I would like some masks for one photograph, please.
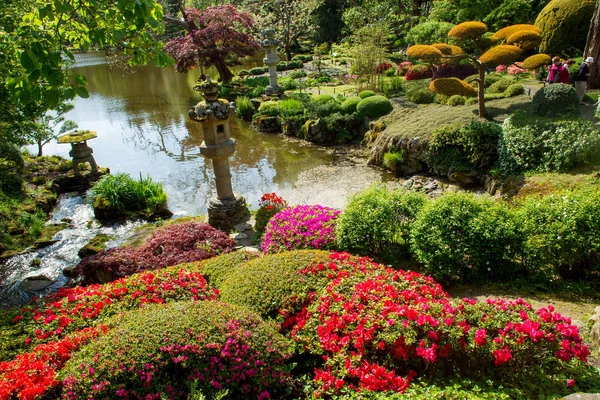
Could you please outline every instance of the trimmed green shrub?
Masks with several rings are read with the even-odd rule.
[[[282,78],[278,78],[278,84],[282,89],[286,91],[289,90],[295,90],[298,88],[298,84],[293,78],[289,77],[280,77]]]
[[[247,70],[243,70],[239,71],[237,75],[240,77],[242,77],[250,75],[250,72]]]
[[[596,187],[582,190],[555,193],[545,196],[527,198],[521,205],[518,214],[521,221],[526,239],[524,249],[524,264],[531,274],[541,275],[545,277],[558,273],[567,278],[584,278],[600,266],[600,192]]]
[[[419,104],[430,104],[434,102],[435,97],[434,93],[427,89],[411,89],[406,92],[406,97],[414,103]]]
[[[296,70],[298,71],[293,71],[288,74],[287,76],[293,79],[295,79],[302,78],[307,76],[307,74],[305,71],[301,70]]]
[[[403,150],[402,152],[396,151],[386,152],[383,158],[383,166],[388,169],[396,173],[400,172],[401,168],[404,163],[406,154]]]
[[[355,113],[351,114],[342,114],[337,112],[323,118],[323,121],[325,126],[325,130],[332,139],[332,144],[345,144],[362,140],[364,131],[361,127],[362,123],[362,119]]]
[[[463,96],[457,95],[453,95],[455,96],[451,96],[447,101],[446,104],[450,106],[456,106],[465,105],[466,101],[466,98]]]
[[[363,99],[357,96],[353,96],[345,100],[341,105],[341,109],[343,114],[351,114],[355,112],[356,112],[356,108],[358,104]]]
[[[328,94],[322,94],[314,97],[313,101],[317,104],[323,104],[333,102],[337,103],[336,99],[332,96]]]
[[[220,289],[224,281],[228,279],[231,274],[239,267],[246,263],[259,257],[259,253],[255,252],[249,252],[244,250],[240,250],[220,255],[202,262],[199,269],[201,273],[206,279],[211,286]]]
[[[365,98],[358,103],[357,108],[357,112],[362,116],[366,116],[370,118],[377,118],[390,113],[394,109],[389,99],[383,96],[377,95]]]
[[[196,381],[196,388],[206,395],[213,395],[226,388],[233,398],[248,398],[272,395],[277,398],[284,394],[284,384],[287,379],[287,359],[291,356],[292,344],[271,326],[262,321],[257,314],[236,306],[217,302],[182,302],[163,305],[153,305],[126,314],[115,322],[115,327],[104,336],[84,347],[71,358],[61,373],[64,397],[99,398],[110,398],[121,393],[133,398],[160,398],[160,393],[190,393],[190,381]]]
[[[508,88],[510,85],[514,84],[514,80],[508,79],[503,79],[496,82],[489,86],[488,90],[487,88],[487,93],[491,94],[495,94],[504,93]]]
[[[407,248],[409,239],[410,227],[420,209],[425,205],[427,198],[423,194],[406,191],[392,191],[382,186],[373,186],[354,195],[350,200],[345,209],[338,219],[336,227],[338,238],[338,248],[342,250],[367,255],[378,255],[403,248]]]
[[[495,83],[501,80],[509,79],[504,75],[499,73],[493,72],[486,75],[484,81],[484,88],[488,88]],[[479,75],[477,73],[476,75],[472,75],[464,79],[464,81],[470,84],[477,89],[478,83],[474,80],[479,79]]]
[[[503,122],[503,132],[499,144],[499,167],[505,174],[516,173],[529,170],[548,171],[566,171],[575,166],[586,162],[600,147],[600,135],[590,120],[578,119],[554,119],[532,115],[523,110],[518,110]]]
[[[265,71],[263,67],[257,67],[253,68],[248,71],[250,75],[261,75],[265,73]]]
[[[252,87],[265,87],[269,85],[270,84],[269,77],[265,76],[260,76],[262,77],[257,77],[247,78],[244,82],[247,86]]]
[[[377,95],[376,94],[374,91],[370,90],[363,90],[357,95],[362,99],[364,99],[373,96]]]
[[[541,89],[534,95],[532,105],[532,110],[534,114],[542,116],[554,117],[563,116],[571,116],[575,117],[579,116],[579,101],[575,89],[570,85],[558,83],[549,85]]]
[[[290,98],[286,98],[288,99],[281,100],[275,103],[278,105],[278,115],[285,116],[299,115],[303,114],[304,110],[304,106],[302,102],[298,100]]]
[[[517,84],[513,83],[506,89],[504,93],[505,97],[512,97],[524,94],[525,93],[525,89],[522,85],[517,83]]]
[[[270,100],[261,103],[258,109],[258,112],[262,115],[269,116],[273,117],[279,115],[280,110],[279,101],[274,101]]]
[[[470,194],[447,194],[427,204],[417,216],[412,226],[411,235],[411,248],[417,260],[424,264],[425,271],[438,279],[472,281],[510,277],[516,270],[514,259],[520,252],[522,237],[515,217],[504,204]]]
[[[542,42],[539,47],[540,53],[553,54],[561,54],[566,56],[570,54],[576,54],[585,48],[588,32],[593,14],[595,4],[595,0],[551,0],[538,15],[534,25],[542,30]]]
[[[249,98],[245,96],[235,98],[236,108],[236,113],[237,117],[245,120],[250,121],[255,110],[254,105],[251,103]]]
[[[302,304],[308,300],[309,294],[319,288],[315,281],[301,276],[298,272],[307,268],[329,263],[329,253],[325,251],[313,250],[299,250],[264,256],[249,262],[235,269],[223,283],[220,289],[222,301],[243,306],[260,314],[265,318],[276,318],[280,315],[280,311],[287,308],[291,302]]]
[[[452,97],[445,94],[440,93],[436,93],[434,98],[434,102],[438,104],[445,105],[447,105],[449,99]]]
[[[134,180],[127,174],[119,174],[106,176],[98,182],[91,188],[90,197],[96,218],[101,219],[112,219],[122,217],[133,217],[138,216],[144,218],[149,218],[166,212],[167,196],[163,188],[161,183],[153,182],[150,177],[142,178],[141,175],[139,181]]]

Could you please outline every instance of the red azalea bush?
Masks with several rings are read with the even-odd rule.
[[[436,78],[449,78],[454,77],[463,80],[468,77],[474,74],[478,73],[477,68],[471,64],[456,64],[458,65],[442,64],[433,75],[435,79]]]
[[[383,63],[379,63],[376,67],[376,73],[381,74],[388,70],[388,69],[393,68],[393,65],[389,62],[381,62]]]
[[[405,74],[409,69],[409,68],[413,66],[413,65],[411,62],[407,61],[400,63],[397,68],[397,74],[400,75],[405,75]]]
[[[287,202],[283,198],[279,196],[274,193],[267,193],[262,196],[259,202],[259,208],[256,215],[255,220],[255,224],[254,228],[257,234],[263,234],[265,227],[271,218],[276,214],[281,211],[287,206]]]
[[[339,210],[319,205],[300,205],[289,207],[276,214],[269,222],[266,229],[264,237],[261,243],[261,248],[264,253],[270,253],[300,249],[304,248],[323,249],[327,249],[332,248],[335,244],[336,239],[335,232],[335,221],[340,212]]]
[[[428,79],[433,77],[433,70],[428,66],[420,64],[411,67],[406,71],[405,76],[405,80],[408,81],[413,80]]]
[[[196,300],[215,300],[219,292],[209,288],[203,276],[199,273],[174,267],[158,271],[141,273],[103,285],[93,285],[86,287],[62,288],[57,292],[36,304],[22,308],[20,313],[14,318],[11,325],[0,327],[0,333],[8,338],[17,338],[21,343],[7,340],[0,341],[0,351],[1,359],[8,359],[24,349],[63,338],[68,334],[94,325],[110,316],[151,303],[161,303],[191,299]]]
[[[329,282],[327,286],[313,295],[313,300],[299,313],[293,316],[292,336],[311,354],[324,357],[324,365],[316,369],[315,380],[318,386],[317,395],[341,395],[359,390],[403,392],[415,376],[429,377],[457,373],[464,377],[487,378],[492,377],[514,383],[515,375],[520,379],[533,371],[549,376],[561,372],[564,364],[574,359],[586,361],[589,351],[582,341],[577,328],[569,320],[554,312],[551,307],[534,312],[529,304],[521,300],[511,302],[492,300],[482,303],[472,300],[453,301],[432,278],[412,272],[399,271],[388,268],[359,268],[350,273],[345,269],[331,269],[322,265],[301,272],[308,276],[326,271]]]
[[[173,399],[189,398],[190,382],[197,381],[197,390],[208,398],[223,390],[228,390],[228,398],[280,398],[288,380],[287,361],[291,354],[291,343],[256,314],[243,308],[218,302],[179,302],[158,306],[152,306],[126,314],[114,329],[73,356],[61,373],[63,380],[62,398],[71,400],[97,398],[159,399],[167,397]]]
[[[83,260],[74,271],[74,276],[81,278],[83,284],[102,283],[117,279],[146,270],[153,270],[183,263],[203,260],[235,249],[236,243],[225,233],[214,228],[206,223],[189,222],[185,223],[175,224],[157,230],[141,248],[124,247],[106,250]]]
[[[16,397],[21,400],[36,400],[58,384],[57,373],[70,358],[72,353],[76,351],[84,344],[101,333],[106,333],[108,329],[105,325],[97,328],[93,327],[84,329],[55,342],[37,345],[31,352],[18,355],[13,361],[0,362],[0,399],[12,399]]]

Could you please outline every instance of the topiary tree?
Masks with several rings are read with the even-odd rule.
[[[584,49],[594,9],[594,0],[551,0],[540,13],[535,22],[535,26],[542,30],[542,41],[540,47],[540,51],[546,53],[567,55],[579,52]]]
[[[463,46],[462,47],[444,44],[424,45],[417,45],[410,47],[407,51],[407,55],[433,65],[464,59],[468,59],[479,71],[479,77],[473,80],[478,83],[478,95],[479,117],[489,118],[485,107],[484,86],[486,72],[488,68],[503,64],[510,64],[516,61],[522,54],[524,50],[530,50],[538,45],[541,41],[540,29],[528,24],[513,25],[500,30],[493,35],[489,35],[487,26],[483,22],[473,21],[468,21],[457,25],[449,31],[448,35]],[[447,95],[461,94],[468,95],[470,85],[460,80],[452,81],[446,79],[438,84],[433,81],[431,85],[431,90]],[[452,88],[459,92],[452,92]]]

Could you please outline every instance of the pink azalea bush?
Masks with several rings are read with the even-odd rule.
[[[261,248],[264,253],[271,253],[283,251],[307,248],[318,249],[328,249],[333,247],[336,241],[335,228],[335,221],[340,212],[339,210],[319,205],[300,205],[286,208],[272,217],[266,228],[264,237],[261,244]]]
[[[506,65],[501,64],[496,67],[496,72],[501,73],[506,72],[507,70],[507,69]]]
[[[516,62],[508,67],[507,71],[509,75],[517,75],[528,72],[526,69],[522,68],[522,63],[520,62]]]

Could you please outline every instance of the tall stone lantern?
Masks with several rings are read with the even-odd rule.
[[[224,99],[218,99],[219,86],[216,82],[211,81],[209,77],[199,88],[205,100],[198,103],[190,110],[189,115],[192,120],[202,123],[203,135],[203,141],[200,147],[201,154],[212,161],[215,173],[217,196],[209,201],[208,210],[209,224],[218,229],[228,232],[236,225],[249,219],[249,214],[244,197],[234,194],[232,187],[229,158],[235,152],[236,146],[235,140],[231,139],[229,118],[235,111],[235,104],[231,103]]]
[[[280,44],[280,42],[274,38],[275,31],[271,30],[267,30],[263,32],[266,39],[262,42],[262,46],[265,50],[267,56],[263,59],[263,63],[269,67],[269,78],[270,84],[264,89],[267,96],[277,95],[283,92],[282,88],[277,85],[277,72],[276,67],[280,60],[277,54],[277,49]]]

